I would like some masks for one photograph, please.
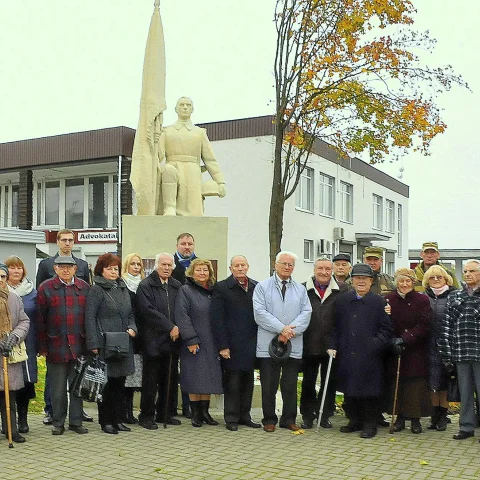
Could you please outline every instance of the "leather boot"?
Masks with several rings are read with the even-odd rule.
[[[166,216],[176,216],[177,187],[177,183],[162,183],[162,195],[164,212],[163,215]]]
[[[21,433],[28,433],[29,431],[29,426],[27,421],[28,407],[28,402],[25,406],[25,404],[17,403],[18,425],[18,432]]]
[[[437,424],[440,418],[440,408],[441,407],[437,406],[435,408],[434,406],[434,411],[431,417],[431,423],[427,428],[430,430],[435,430],[437,426]]]
[[[448,414],[448,409],[444,407],[437,407],[439,410],[439,416],[438,421],[436,425],[436,430],[439,431],[445,431],[448,423],[447,412]]]
[[[124,423],[129,424],[134,424],[138,423],[138,419],[133,415],[133,390],[132,388],[132,392],[127,391],[129,390],[128,388],[124,390],[126,391],[125,398],[125,405],[126,409],[125,414],[125,418]]]
[[[191,422],[193,427],[201,427],[203,426],[203,422],[202,409],[201,402],[199,401],[190,401],[191,415]]]
[[[213,419],[209,413],[210,400],[201,400],[200,402],[202,406],[202,412],[203,416],[202,417],[204,422],[209,425],[215,426],[219,424],[218,422]]]

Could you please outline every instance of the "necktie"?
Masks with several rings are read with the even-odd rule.
[[[287,281],[283,280],[282,283],[282,287],[281,292],[282,294],[282,298],[285,299],[286,287]]]

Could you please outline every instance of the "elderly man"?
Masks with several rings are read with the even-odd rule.
[[[321,398],[326,387],[325,404],[320,424],[324,429],[333,427],[329,420],[335,410],[336,383],[335,379],[336,361],[333,361],[328,385],[326,385],[326,375],[329,359],[327,352],[328,344],[334,325],[334,304],[339,295],[349,289],[344,283],[338,284],[332,275],[333,267],[332,261],[325,257],[316,259],[314,266],[314,275],[308,279],[306,283],[307,293],[312,307],[312,311],[310,323],[303,336],[303,373],[302,390],[300,404],[300,412],[303,417],[302,428],[308,429],[312,428],[314,419],[318,417]],[[316,389],[316,382],[319,368],[320,366],[321,386],[317,396]]]
[[[377,434],[377,421],[380,411],[380,397],[383,391],[384,383],[383,353],[389,346],[393,332],[391,321],[384,308],[386,303],[384,299],[370,291],[375,275],[368,264],[356,264],[352,269],[352,283],[354,289],[340,296],[335,303],[335,325],[328,353],[335,358],[338,354],[337,388],[344,393],[344,409],[349,421],[348,425],[341,427],[340,432],[347,433],[361,431],[361,438],[371,438]]]
[[[177,341],[179,337],[179,330],[175,322],[175,301],[178,290],[181,285],[178,281],[171,277],[174,265],[174,257],[169,253],[159,253],[155,259],[155,268],[149,276],[140,282],[136,293],[137,310],[141,317],[141,334],[143,358],[142,388],[139,421],[141,427],[152,430],[159,428],[154,420],[155,416],[155,399],[158,389],[157,417],[166,424],[179,425],[181,422],[173,417],[175,413],[174,400],[178,382],[178,356]]]
[[[422,246],[422,251],[420,255],[423,261],[418,264],[414,270],[417,281],[415,285],[415,290],[421,292],[426,291],[422,284],[424,274],[432,265],[439,265],[443,267],[452,278],[454,288],[460,288],[460,284],[457,279],[453,270],[445,265],[439,262],[440,255],[437,242],[424,242]]]
[[[62,435],[65,429],[64,424],[67,414],[67,408],[69,403],[69,429],[81,434],[88,433],[87,429],[82,426],[83,408],[82,399],[70,394],[68,403],[67,394],[67,382],[70,387],[75,373],[75,366],[77,357],[85,353],[85,306],[89,285],[84,281],[76,277],[77,266],[75,260],[68,256],[57,256],[54,261],[54,269],[56,276],[41,283],[37,292],[37,307],[36,326],[38,353],[47,357],[47,374],[50,381],[53,412],[53,435]]]
[[[460,405],[459,432],[452,437],[457,440],[462,440],[474,435],[474,430],[477,425],[474,409],[474,390],[480,399],[480,260],[473,259],[466,261],[463,272],[466,285],[460,290],[453,291],[448,297],[443,320],[440,324],[438,338],[438,348],[444,363],[448,370],[452,371],[454,363],[457,370],[461,404]]]
[[[212,298],[211,310],[212,328],[216,345],[222,360],[224,393],[224,418],[227,430],[238,431],[238,424],[260,429],[261,425],[252,421],[250,412],[254,387],[254,369],[257,335],[257,325],[254,318],[252,296],[257,282],[247,276],[249,265],[245,256],[238,255],[231,258],[230,267],[231,276],[215,285]]]
[[[350,273],[351,269],[351,259],[349,254],[338,253],[332,260],[333,264],[333,276],[335,281],[339,282],[350,283],[351,281]]]
[[[393,281],[393,277],[385,273],[382,273],[383,257],[383,248],[374,246],[370,247],[366,247],[364,251],[364,261],[372,268],[373,274],[372,287],[371,285],[370,292],[381,295],[385,295],[395,290],[395,287]]]
[[[259,359],[262,394],[263,423],[265,432],[274,432],[278,418],[275,411],[275,399],[281,377],[280,389],[282,394],[283,404],[282,414],[280,420],[280,427],[296,431],[300,428],[295,424],[297,412],[297,379],[302,357],[303,345],[302,335],[308,326],[312,309],[304,286],[294,281],[291,276],[295,267],[295,263],[298,258],[294,253],[285,251],[277,253],[274,274],[269,278],[257,284],[253,296],[254,315],[258,328],[256,355]],[[281,363],[270,357],[269,346],[272,340],[278,337],[279,342],[286,343],[291,342],[291,355]]]
[[[194,109],[191,99],[187,97],[181,97],[177,102],[175,110],[179,118],[174,124],[165,128],[160,138],[160,153],[165,160],[161,177],[161,183],[163,207],[163,215],[170,216],[204,216],[203,195],[217,195],[223,198],[226,193],[224,177],[221,171],[212,149],[205,129],[195,126],[190,119]],[[202,190],[202,171],[201,160],[213,180],[213,188],[208,191]]]

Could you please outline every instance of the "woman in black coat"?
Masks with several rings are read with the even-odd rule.
[[[438,350],[437,343],[438,329],[443,319],[448,295],[455,290],[452,277],[447,272],[444,268],[439,265],[433,265],[425,272],[422,283],[425,288],[425,294],[428,296],[433,313],[433,318],[430,336],[429,351],[429,372],[428,387],[430,391],[432,406],[434,410],[431,419],[431,424],[428,428],[433,430],[444,431],[448,422],[447,415],[449,404],[447,397],[447,390],[449,379],[449,375],[445,367],[442,362],[442,358]]]
[[[219,425],[209,414],[210,394],[223,394],[220,361],[212,332],[210,312],[212,292],[211,288],[215,282],[212,265],[209,260],[195,259],[190,265],[186,272],[187,284],[181,287],[177,296],[175,316],[182,340],[180,355],[181,368],[180,379],[182,390],[189,394],[192,413],[192,426],[201,427],[204,421],[210,425]]]
[[[131,429],[123,424],[125,413],[125,382],[126,376],[134,372],[134,365],[132,340],[138,331],[135,323],[129,294],[124,281],[120,278],[121,260],[115,255],[108,253],[98,258],[94,271],[94,286],[90,288],[86,303],[85,324],[87,348],[95,354],[99,354],[101,358],[105,358],[105,337],[104,332],[127,332],[129,340],[129,353],[121,358],[105,359],[107,363],[107,382],[104,388],[102,401],[98,403],[99,417],[99,422],[104,432],[110,434],[116,434],[120,431],[130,431]]]

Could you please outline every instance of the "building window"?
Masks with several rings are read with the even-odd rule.
[[[398,204],[397,207],[397,253],[398,257],[402,257],[403,245],[403,208],[401,204]]]
[[[383,226],[383,198],[380,196],[373,194],[373,228],[378,230],[382,230]]]
[[[60,184],[59,180],[54,182],[45,182],[45,193],[44,197],[45,201],[44,209],[45,213],[45,225],[59,225],[60,221],[59,215],[60,195]]]
[[[392,233],[394,232],[395,222],[395,203],[392,201],[387,199],[386,201],[386,205],[385,214],[386,214],[385,221],[385,230],[388,232]]]
[[[108,176],[102,177],[94,177],[89,179],[88,205],[89,217],[88,224],[89,228],[105,228],[108,224]]]
[[[320,174],[320,180],[319,203],[319,213],[325,216],[334,217],[334,191],[334,183],[335,179],[331,177],[324,174]]]
[[[301,174],[299,182],[296,191],[296,207],[302,210],[313,213],[314,205],[314,171],[312,168],[306,167]]]
[[[395,272],[395,253],[386,251],[384,254],[385,256],[385,272],[389,275],[394,276]]]
[[[35,225],[39,226],[42,225],[42,184],[37,182],[36,187],[36,214]]]
[[[313,262],[314,260],[314,241],[312,240],[304,239],[304,261],[309,262]]]
[[[65,181],[65,227],[71,229],[80,229],[84,228],[84,178],[78,178],[76,179],[70,179]]]
[[[18,211],[19,189],[19,185],[5,185],[0,187],[0,227],[18,227]]]
[[[340,215],[340,220],[350,223],[353,223],[353,186],[345,182],[340,182],[340,206],[341,210]]]

